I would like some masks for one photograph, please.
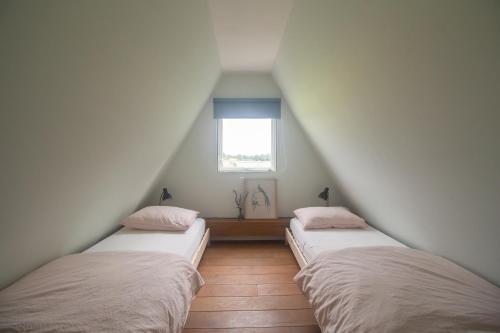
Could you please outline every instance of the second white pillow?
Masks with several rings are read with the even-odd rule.
[[[364,219],[350,212],[347,208],[341,207],[307,207],[294,210],[294,213],[303,225],[305,229],[314,229],[337,228],[365,228],[368,226]]]

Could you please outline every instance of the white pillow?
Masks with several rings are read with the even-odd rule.
[[[199,212],[187,209],[177,207],[165,206],[148,206],[134,213],[123,220],[121,224],[129,228],[147,230],[178,231],[187,230],[195,221]]]
[[[343,207],[308,207],[294,210],[294,213],[303,225],[305,229],[337,228],[366,228],[367,226],[364,219],[352,213],[347,209]]]

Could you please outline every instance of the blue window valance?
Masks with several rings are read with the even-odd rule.
[[[264,119],[268,118],[277,119],[281,118],[281,98],[213,98],[214,108],[214,118],[218,119],[220,118],[245,119]]]

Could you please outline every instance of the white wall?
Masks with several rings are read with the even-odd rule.
[[[88,0],[82,1],[34,0],[30,1],[3,1],[0,5],[0,189],[0,288],[25,273],[55,257],[84,248],[115,228],[119,219],[136,209],[164,163],[168,161],[208,98],[221,72],[207,4],[203,1],[168,1]]]
[[[284,101],[282,108],[282,117],[278,126],[278,149],[277,172],[273,174],[251,173],[217,173],[217,151],[216,122],[213,118],[213,107],[211,99],[202,111],[179,150],[160,178],[156,187],[149,199],[148,204],[157,204],[161,187],[167,186],[174,198],[164,203],[199,210],[204,217],[236,217],[237,211],[233,202],[233,189],[241,190],[240,177],[275,177],[277,181],[277,204],[279,216],[292,216],[293,209],[305,206],[324,204],[317,196],[324,186],[331,186],[332,182],[327,170],[308,140]],[[235,73],[222,75],[213,93],[213,97],[281,97],[281,92],[274,82],[270,74],[256,74]],[[340,196],[336,194],[336,202],[340,201]]]
[[[413,0],[401,1],[391,0],[365,1],[297,0],[295,4],[274,70],[274,76],[300,122],[341,184],[345,196],[369,221],[407,244],[445,256],[495,282],[500,283],[500,121],[500,2],[484,0]]]

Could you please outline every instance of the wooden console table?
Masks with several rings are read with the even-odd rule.
[[[211,236],[211,240],[285,240],[285,230],[288,226],[291,218],[265,219],[245,219],[239,220],[235,218],[206,218],[206,224],[207,228],[210,228]]]

